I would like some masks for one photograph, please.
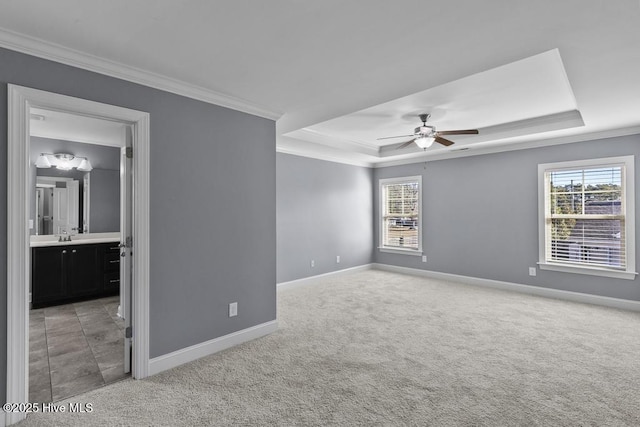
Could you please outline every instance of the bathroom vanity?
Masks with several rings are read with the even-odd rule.
[[[31,241],[32,260],[31,265],[32,291],[32,305],[33,309],[119,294],[120,269],[119,233],[97,233],[73,236],[71,241],[58,241],[56,236],[32,236]]]

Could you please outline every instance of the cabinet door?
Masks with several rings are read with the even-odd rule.
[[[73,297],[100,293],[102,283],[99,279],[99,269],[98,245],[79,245],[68,247],[69,260],[68,277],[69,296]]]
[[[32,301],[34,308],[38,308],[66,297],[67,263],[68,247],[42,247],[42,248],[32,248]]]

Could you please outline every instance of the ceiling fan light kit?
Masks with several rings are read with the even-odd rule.
[[[462,130],[436,131],[435,126],[425,124],[431,115],[427,113],[418,115],[422,122],[422,126],[415,127],[413,135],[406,135],[390,137],[378,138],[378,140],[389,139],[404,137],[412,137],[412,139],[399,145],[396,149],[402,149],[414,143],[420,148],[425,150],[430,147],[434,141],[442,145],[447,146],[453,145],[454,142],[442,137],[441,135],[451,135],[474,134],[479,134],[478,130],[474,129],[468,130]]]
[[[423,149],[427,149],[428,148],[432,145],[435,140],[436,139],[432,137],[423,136],[416,138],[414,141],[417,146]]]

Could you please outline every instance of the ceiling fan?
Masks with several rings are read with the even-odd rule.
[[[405,135],[389,137],[377,138],[381,140],[407,137],[411,137],[412,139],[401,144],[395,149],[402,149],[414,143],[419,147],[425,149],[430,147],[434,141],[446,146],[454,145],[454,142],[442,137],[442,135],[452,135],[479,134],[478,130],[459,130],[437,131],[436,130],[435,126],[427,125],[426,123],[430,116],[430,114],[420,114],[419,117],[422,122],[422,126],[416,127],[412,135]]]

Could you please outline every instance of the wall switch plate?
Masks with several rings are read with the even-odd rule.
[[[427,257],[428,256],[424,255],[422,257],[422,262],[425,263],[427,262]]]
[[[535,267],[529,267],[529,275],[532,276],[536,276],[537,272]]]
[[[31,219],[29,219],[29,229],[33,229],[34,227],[34,221]]]
[[[236,302],[234,302],[229,304],[229,317],[232,317],[237,316],[238,310],[238,303]]]
[[[338,254],[336,257],[336,263],[340,263],[340,257]]]
[[[313,260],[311,260],[310,265],[312,268],[315,267],[315,261]]]

